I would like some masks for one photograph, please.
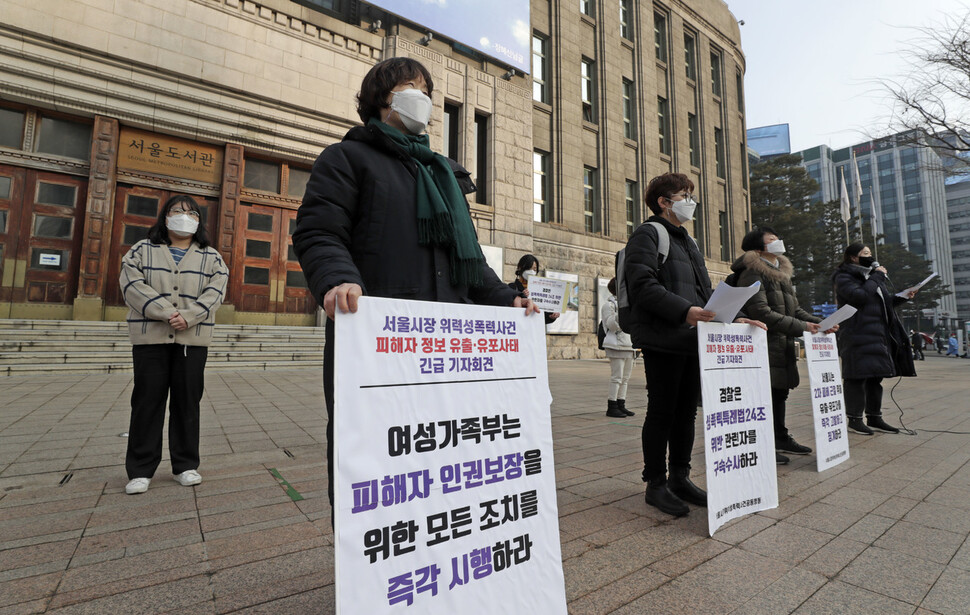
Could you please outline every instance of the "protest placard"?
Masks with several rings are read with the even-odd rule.
[[[839,464],[849,459],[849,448],[847,434],[841,372],[835,334],[812,334],[806,331],[803,335],[810,384],[815,433],[817,468],[819,472]]]
[[[462,614],[497,613],[566,614],[559,536],[543,318],[519,309],[362,297],[355,314],[337,313],[335,336],[335,522],[336,598],[338,615],[383,613]]]
[[[556,313],[561,313],[565,311],[565,302],[568,298],[569,282],[565,280],[538,276],[531,276],[528,283],[529,297],[541,310]]]
[[[698,333],[703,406],[709,531],[710,536],[721,526],[732,519],[754,512],[777,507],[778,497],[766,332],[752,325],[699,322]]]

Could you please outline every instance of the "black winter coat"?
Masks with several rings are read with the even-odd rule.
[[[517,294],[505,285],[487,265],[483,264],[483,285],[476,287],[452,286],[448,251],[436,247],[419,245],[416,206],[416,163],[392,143],[376,126],[364,126],[351,129],[341,142],[327,147],[315,162],[298,215],[293,244],[313,295],[322,307],[324,294],[342,283],[359,283],[365,295],[418,300],[511,306]],[[466,180],[458,171],[464,170],[457,167],[456,176]]]
[[[770,371],[771,389],[794,389],[799,383],[794,339],[804,334],[806,322],[818,323],[822,320],[800,308],[791,280],[793,269],[791,262],[784,256],[777,256],[779,265],[777,269],[765,262],[757,251],[747,251],[731,266],[732,270],[739,272],[737,287],[747,287],[757,281],[761,282],[760,290],[745,303],[744,311],[748,318],[762,321],[767,327],[767,341]]]
[[[853,379],[916,376],[908,335],[895,313],[894,307],[907,300],[896,296],[888,290],[884,273],[850,263],[838,266],[833,276],[838,306],[849,304],[859,310],[854,316],[841,324],[838,336],[843,378]]]
[[[668,231],[670,242],[668,257],[661,266],[658,251],[658,232],[652,225],[644,223],[637,228],[628,241],[625,253],[624,282],[627,287],[631,310],[630,332],[634,347],[685,355],[697,355],[697,331],[686,323],[687,313],[692,306],[703,307],[712,294],[711,283],[703,257],[694,241],[683,227],[677,227],[657,215],[648,220],[661,223]]]

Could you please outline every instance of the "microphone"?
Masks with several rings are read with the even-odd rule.
[[[871,265],[871,269],[876,269],[881,266],[879,262],[877,261],[873,261],[873,262]]]

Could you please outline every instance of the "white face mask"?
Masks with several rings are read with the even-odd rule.
[[[400,119],[409,132],[416,135],[424,133],[430,120],[432,109],[432,101],[427,95],[416,89],[411,88],[394,92],[390,106],[393,112],[397,112]]]
[[[199,222],[198,220],[186,214],[178,214],[176,215],[167,217],[166,224],[168,230],[177,236],[182,237],[192,236],[198,228]]]
[[[683,200],[677,201],[672,201],[673,204],[671,210],[680,222],[684,223],[693,219],[694,214],[697,204],[691,197],[688,197]]]
[[[765,250],[772,254],[780,255],[785,253],[785,248],[783,240],[779,239],[767,244]]]
[[[524,272],[523,271],[522,277],[527,281],[533,276],[538,274],[534,271],[532,270],[528,270]]]

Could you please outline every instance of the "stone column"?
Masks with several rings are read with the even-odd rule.
[[[106,276],[111,275],[107,268],[110,252],[112,225],[116,183],[116,169],[120,130],[116,119],[96,115],[94,122],[90,168],[80,257],[78,292],[74,301],[73,320],[102,320],[104,312],[104,293]]]
[[[236,144],[227,144],[225,152],[216,241],[215,245],[222,255],[230,271],[230,283],[225,301],[216,314],[216,322],[220,324],[234,322],[235,309],[233,303],[235,295],[234,282],[242,279],[242,275],[236,275],[233,269],[233,251],[236,240],[237,214],[239,208],[244,152],[243,146]]]

